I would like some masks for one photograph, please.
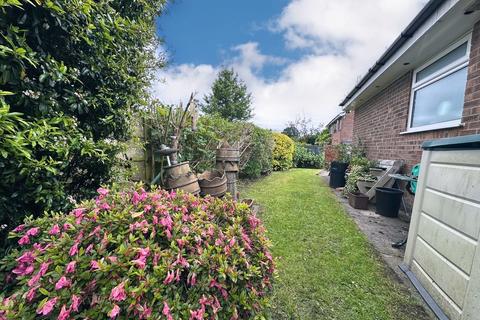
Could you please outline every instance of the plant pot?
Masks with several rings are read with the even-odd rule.
[[[184,191],[189,192],[196,195],[200,192],[200,188],[197,177],[191,170],[188,161],[169,166],[164,168],[165,172],[165,189],[170,190],[180,189]]]
[[[369,199],[368,196],[364,195],[365,194],[358,192],[354,192],[356,193],[349,193],[348,198],[349,205],[356,209],[367,210],[368,208]]]
[[[227,191],[227,179],[224,171],[214,170],[212,171],[207,171],[198,176],[200,188],[201,188],[201,196],[210,195],[216,197],[222,197]]]
[[[376,201],[376,208],[375,212],[383,216],[390,217],[398,217],[398,215],[403,195],[403,191],[398,189],[381,187],[375,189],[377,194],[375,195]]]

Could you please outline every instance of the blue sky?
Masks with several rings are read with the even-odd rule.
[[[222,66],[233,68],[245,82],[253,97],[254,122],[264,127],[280,130],[297,117],[308,117],[318,126],[326,123],[340,111],[339,102],[422,7],[427,0],[235,0],[177,0],[168,5],[167,12],[157,20],[158,35],[166,41],[161,49],[166,51],[169,62],[168,67],[158,71],[157,80],[152,89],[156,96],[165,103],[176,103],[186,100],[191,92],[196,92],[199,99],[209,92],[211,85]]]
[[[258,42],[261,50],[264,54],[271,55],[286,59],[286,61],[299,59],[305,50],[287,50],[281,32],[271,32],[271,25],[275,18],[279,17],[284,7],[288,4],[290,0],[245,0],[241,1],[209,0],[202,1],[196,0],[178,0],[169,4],[165,15],[158,20],[157,29],[159,34],[165,41],[165,46],[169,53],[171,64],[182,64],[186,63],[220,65],[234,57],[233,48],[240,43]],[[277,76],[282,67],[278,65],[264,66],[260,72],[261,76],[268,78]]]

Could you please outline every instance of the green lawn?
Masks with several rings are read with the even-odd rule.
[[[278,277],[275,282],[271,310],[272,319],[346,319],[350,320],[365,319],[428,319],[423,310],[414,299],[409,297],[405,289],[393,280],[365,238],[337,201],[329,188],[316,174],[319,170],[295,169],[287,172],[277,173],[242,188],[242,197],[255,199],[262,207],[261,216],[267,228],[269,237],[273,244],[272,251],[277,260]]]

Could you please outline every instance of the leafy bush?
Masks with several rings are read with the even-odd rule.
[[[10,234],[21,245],[2,260],[0,267],[0,318],[17,319],[32,319],[37,315],[50,319],[65,319],[73,317],[81,319],[130,318],[202,319],[206,318],[227,319],[246,319],[262,313],[270,288],[274,266],[262,223],[245,204],[208,197],[201,199],[188,194],[162,191],[147,193],[143,190],[115,192],[100,188],[96,199],[82,203],[68,215],[54,214],[36,219],[28,219]]]
[[[295,150],[293,159],[293,163],[295,167],[300,168],[322,168],[323,164],[323,154],[316,154],[311,151],[302,144],[297,142],[295,145]]]
[[[6,229],[11,229],[13,223],[28,215],[39,215],[45,210],[58,210],[72,206],[71,200],[90,198],[100,184],[111,181],[121,160],[118,155],[123,149],[122,143],[129,139],[131,113],[148,95],[149,81],[155,68],[161,65],[161,61],[155,58],[156,31],[155,20],[164,4],[163,0],[136,1],[124,0],[102,1],[29,1],[7,0],[0,2],[0,84],[2,116],[0,131],[8,131],[8,137],[0,135],[1,143],[11,145],[4,148],[0,157],[0,225],[7,225]],[[3,237],[3,231],[0,235],[0,243]]]
[[[240,172],[240,177],[251,178],[257,178],[264,174],[269,174],[272,170],[272,161],[274,142],[271,131],[266,129],[255,127],[252,135],[251,144],[249,147],[250,154],[248,160],[242,168]]]
[[[274,142],[273,157],[272,164],[274,170],[278,171],[287,170],[293,166],[293,156],[295,148],[294,142],[291,138],[284,134],[280,133],[273,133]]]
[[[327,145],[331,143],[331,136],[330,132],[328,128],[325,128],[318,134],[315,143],[322,146],[323,146]]]

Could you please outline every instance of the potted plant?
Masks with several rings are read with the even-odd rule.
[[[354,157],[351,161],[350,169],[344,190],[344,195],[348,196],[349,204],[356,209],[368,209],[369,198],[365,195],[359,192],[357,184],[358,181],[367,181],[375,179],[369,172],[372,162],[364,157]]]

